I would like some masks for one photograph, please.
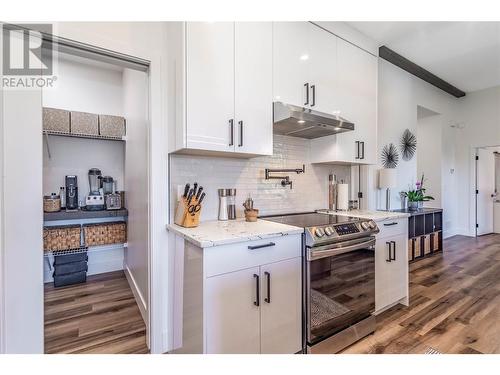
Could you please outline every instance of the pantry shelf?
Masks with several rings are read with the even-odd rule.
[[[100,140],[121,141],[126,141],[127,137],[126,136],[118,137],[111,136],[95,135],[79,134],[48,130],[44,130],[43,133],[47,135],[55,136],[70,137],[74,138],[95,139]]]
[[[128,210],[125,208],[117,210],[110,210],[92,211],[86,210],[66,211],[64,210],[56,212],[44,213],[44,222],[58,221],[67,220],[73,220],[88,219],[101,218],[128,217]]]
[[[128,247],[128,243],[117,243],[115,244],[95,246],[83,246],[78,248],[72,249],[52,251],[44,251],[44,257],[58,256],[62,255],[77,254],[87,252],[91,253],[98,251],[104,251],[114,249],[118,246]]]

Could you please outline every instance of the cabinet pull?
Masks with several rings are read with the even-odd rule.
[[[235,120],[231,119],[229,121],[230,139],[229,146],[233,146],[234,144],[234,121]]]
[[[239,126],[239,142],[238,146],[241,147],[243,146],[243,121],[240,121],[238,122]]]
[[[260,280],[259,275],[255,274],[253,274],[253,276],[256,281],[256,300],[254,301],[254,305],[258,307],[259,305],[260,307]]]
[[[390,262],[392,261],[391,250],[391,242],[386,242],[386,243],[388,250],[388,259],[387,257],[386,262]]]
[[[271,242],[269,243],[260,245],[248,246],[249,251],[250,250],[253,250],[262,248],[275,246],[275,243]]]
[[[270,273],[266,271],[265,274],[267,281],[267,296],[264,300],[265,302],[270,303],[271,303],[271,282]]]
[[[397,222],[394,222],[390,223],[384,223],[384,226],[390,226],[397,225]]]
[[[364,159],[365,157],[365,143],[363,140],[361,143],[360,141],[361,147],[361,155],[360,159]]]
[[[311,85],[312,95],[312,102],[311,107],[315,106],[315,93],[316,93],[315,89],[315,85]]]
[[[305,83],[304,86],[306,89],[306,103],[305,101],[304,105],[309,105],[309,83]]]
[[[356,147],[356,155],[355,159],[360,159],[360,143],[359,141],[355,141]]]
[[[395,241],[391,241],[393,252],[393,257],[392,255],[391,260],[397,261],[396,260],[396,243]]]

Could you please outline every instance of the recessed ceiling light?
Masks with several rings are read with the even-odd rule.
[[[299,120],[297,121],[300,125],[301,124],[305,123],[305,120]]]
[[[304,54],[300,56],[300,60],[308,60],[309,58],[308,54]]]

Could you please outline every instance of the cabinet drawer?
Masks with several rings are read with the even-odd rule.
[[[282,260],[301,256],[302,239],[300,234],[294,234],[265,239],[225,245],[205,249],[204,262],[205,278],[238,270],[276,262]]]
[[[379,234],[377,236],[377,240],[392,236],[403,234],[408,234],[408,218],[403,218],[394,220],[389,219],[382,221],[376,222],[380,230]]]

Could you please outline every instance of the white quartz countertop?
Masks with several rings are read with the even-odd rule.
[[[334,214],[342,216],[347,216],[363,218],[372,220],[376,222],[387,220],[391,220],[402,218],[408,218],[410,215],[407,213],[399,212],[381,211],[359,210],[354,210],[350,211],[344,211],[334,212]]]
[[[168,224],[167,229],[173,232],[199,247],[204,248],[227,244],[256,240],[286,235],[303,233],[303,228],[273,222],[264,220],[258,220],[255,222],[246,222],[244,218],[228,221],[210,221],[200,222],[199,226],[195,228],[186,228],[173,224]]]

